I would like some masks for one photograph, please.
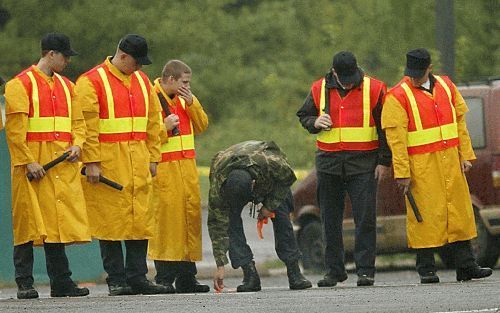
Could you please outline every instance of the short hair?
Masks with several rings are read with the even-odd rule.
[[[167,78],[171,76],[175,79],[179,79],[182,75],[184,73],[192,73],[191,69],[188,65],[183,62],[179,60],[169,60],[165,65],[162,71],[162,78]]]
[[[221,187],[221,192],[222,200],[232,209],[240,209],[249,202],[253,200],[253,191],[252,193],[253,185],[253,181],[252,177],[248,171],[240,169],[235,169],[230,172]]]

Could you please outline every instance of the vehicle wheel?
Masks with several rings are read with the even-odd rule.
[[[298,244],[300,249],[302,253],[302,260],[304,269],[307,269],[321,271],[324,269],[324,246],[322,230],[322,226],[320,222],[316,220],[312,220],[306,224],[300,232],[298,236]]]
[[[489,234],[482,220],[478,214],[476,214],[476,221],[477,237],[471,241],[473,252],[479,265],[483,267],[487,267],[494,268],[498,260],[500,253],[500,236],[493,236]]]

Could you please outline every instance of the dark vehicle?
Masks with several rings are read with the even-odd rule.
[[[468,128],[477,159],[467,177],[475,213],[478,237],[472,241],[474,251],[481,266],[495,267],[500,253],[500,79],[494,79],[487,83],[458,86],[470,110],[466,115]],[[292,217],[294,222],[298,242],[303,255],[303,262],[304,268],[323,269],[323,241],[319,210],[316,198],[316,173],[314,169],[307,177],[296,185],[293,191],[295,211]],[[379,183],[377,197],[377,255],[408,251],[405,226],[406,222],[406,211],[403,195],[399,192],[393,179],[387,179]],[[350,202],[347,196],[344,218],[344,243],[347,257],[351,257],[354,245],[354,225]],[[453,267],[453,260],[446,246],[440,249],[439,254],[444,264],[449,267]]]

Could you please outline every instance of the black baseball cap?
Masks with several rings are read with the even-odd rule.
[[[253,199],[252,185],[253,181],[252,177],[248,171],[240,169],[236,169],[231,171],[221,187],[221,195],[224,202],[229,205],[231,209],[239,209],[241,208]]]
[[[341,84],[354,84],[359,82],[361,78],[361,72],[357,64],[357,61],[353,53],[348,51],[343,51],[338,53],[333,57],[332,66],[336,73],[339,80]]]
[[[41,40],[41,50],[52,50],[57,51],[61,53],[66,56],[75,56],[79,54],[70,47],[70,41],[69,37],[64,34],[60,33],[47,33]]]
[[[120,50],[132,56],[139,64],[144,65],[148,65],[152,63],[148,56],[148,46],[145,38],[139,35],[135,34],[128,34],[120,40],[119,47]]]
[[[418,48],[410,51],[406,54],[406,66],[404,74],[407,76],[414,78],[420,78],[424,76],[427,69],[431,63],[431,58],[430,54],[426,49],[422,48]]]

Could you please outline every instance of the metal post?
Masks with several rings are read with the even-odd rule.
[[[441,72],[446,75],[450,76],[450,78],[454,79],[455,73],[455,29],[454,0],[436,0],[436,12],[435,16],[436,20],[435,24],[436,28],[436,45],[440,53],[440,58],[442,67]]]

